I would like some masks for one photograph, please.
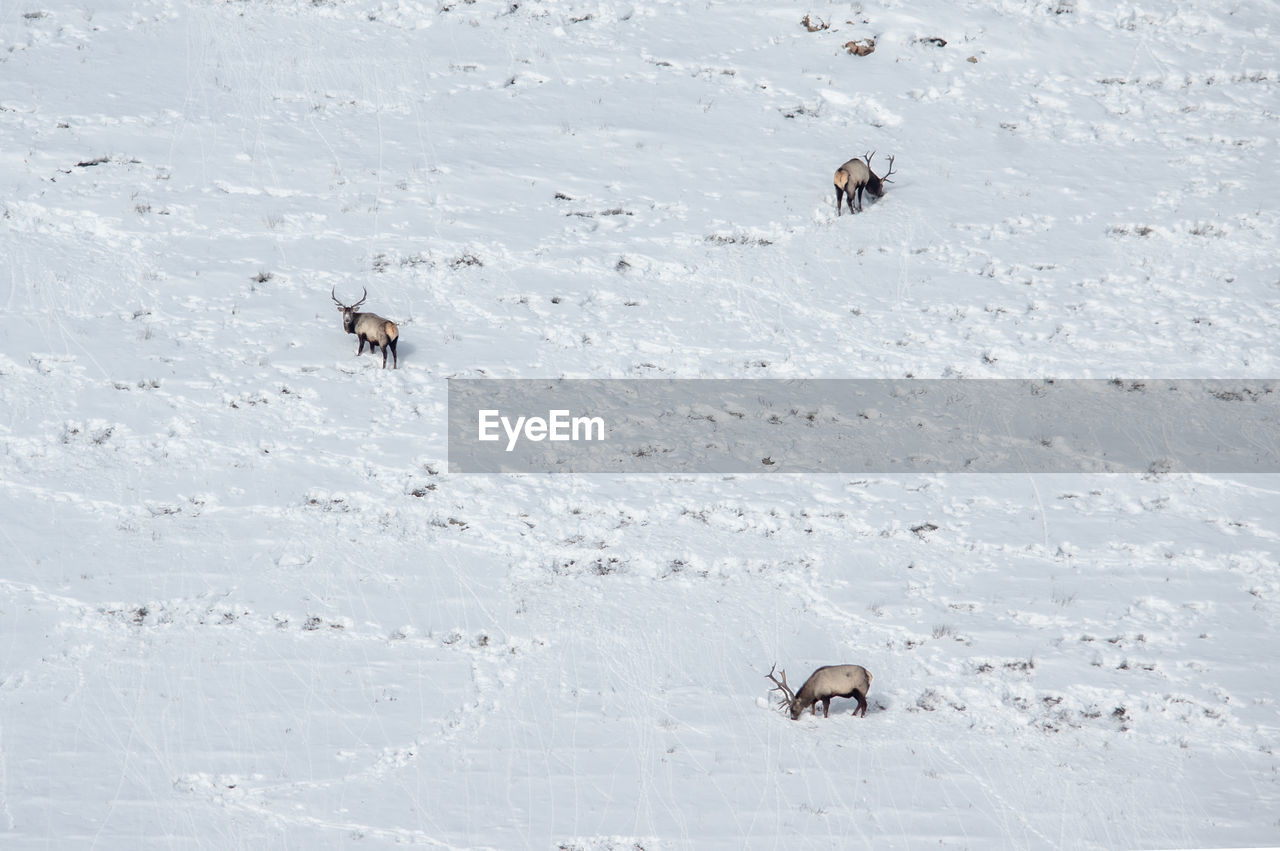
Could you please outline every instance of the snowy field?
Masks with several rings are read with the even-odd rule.
[[[0,847],[21,849],[448,848],[1171,848],[1280,845],[1280,475],[562,476],[449,474],[446,378],[1280,378],[1280,206],[1276,197],[1280,102],[1280,14],[1266,0],[783,3],[621,0],[266,0],[0,1],[0,312]],[[793,722],[775,710],[765,675],[776,660],[795,684],[821,663],[862,663],[876,676],[865,719],[837,699],[830,716]],[[400,322],[399,370],[385,369],[343,332],[329,290]],[[842,161],[875,149],[895,181],[858,216],[836,216],[830,175]],[[876,51],[852,56],[843,45],[867,37]]]

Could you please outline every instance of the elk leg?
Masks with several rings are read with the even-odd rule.
[[[393,369],[398,368],[397,339],[390,342],[390,347],[393,357]],[[384,351],[384,368],[385,366],[385,349]]]
[[[829,717],[829,709],[831,698],[826,698],[823,700],[824,714],[824,718]]]
[[[841,187],[835,185],[837,216],[842,215],[842,197],[843,193]]]
[[[860,185],[856,190],[858,204],[857,211],[862,212],[863,196],[864,186]],[[852,211],[852,203],[850,206]]]
[[[864,695],[855,691],[854,696],[858,703],[857,707],[854,711],[853,715],[861,715],[861,717],[865,717],[868,703]]]
[[[358,335],[358,345],[357,356],[361,356],[366,341],[365,337],[362,335]]]

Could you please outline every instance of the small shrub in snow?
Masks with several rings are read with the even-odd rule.
[[[458,269],[466,267],[483,267],[484,263],[477,257],[473,254],[467,253],[453,259],[449,263],[450,267],[454,269]]]
[[[843,46],[850,55],[867,56],[875,51],[876,44],[874,39],[868,37],[847,42]]]

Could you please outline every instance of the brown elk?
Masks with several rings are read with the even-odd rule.
[[[797,692],[793,692],[787,683],[785,670],[780,672],[781,681],[774,676],[776,662],[767,677],[775,683],[774,691],[780,691],[784,695],[778,705],[789,710],[793,720],[798,719],[805,709],[811,709],[811,714],[816,715],[817,702],[823,703],[824,717],[828,717],[830,703],[834,697],[855,698],[858,705],[852,714],[865,716],[868,705],[866,698],[873,676],[860,665],[845,665],[823,666],[814,671]]]
[[[393,369],[398,368],[397,342],[398,338],[398,326],[393,322],[373,313],[355,311],[367,299],[367,288],[365,288],[360,300],[349,306],[336,299],[336,286],[331,292],[331,297],[342,313],[344,330],[348,333],[357,335],[359,341],[357,356],[362,354],[365,343],[369,344],[372,354],[376,346],[382,347],[383,366],[385,370],[388,348],[393,356]]]
[[[889,168],[883,177],[877,176],[871,169],[871,160],[875,154],[875,150],[868,154],[864,154],[862,159],[854,158],[841,165],[834,174],[837,214],[842,215],[841,201],[843,196],[851,213],[861,212],[863,192],[864,188],[876,197],[882,197],[884,193],[884,183],[893,181],[888,178],[893,172],[894,155],[889,157]],[[857,210],[853,209],[855,192],[857,196]]]

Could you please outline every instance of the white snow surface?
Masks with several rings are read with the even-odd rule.
[[[774,378],[1280,377],[1280,219],[1276,190],[1280,73],[1276,3],[1257,0],[786,3],[704,0],[264,0],[30,0],[0,3],[0,312],[0,845],[6,848],[796,848],[1173,848],[1280,844],[1280,476],[472,476],[447,474],[447,377]],[[795,685],[821,663],[861,663],[875,674],[865,719],[839,698],[829,718],[778,714],[765,675],[775,660]],[[400,322],[399,370],[356,352],[326,289]],[[859,215],[836,216],[830,176],[839,163],[873,149],[895,181]],[[870,36],[876,52],[854,57],[843,45]]]

